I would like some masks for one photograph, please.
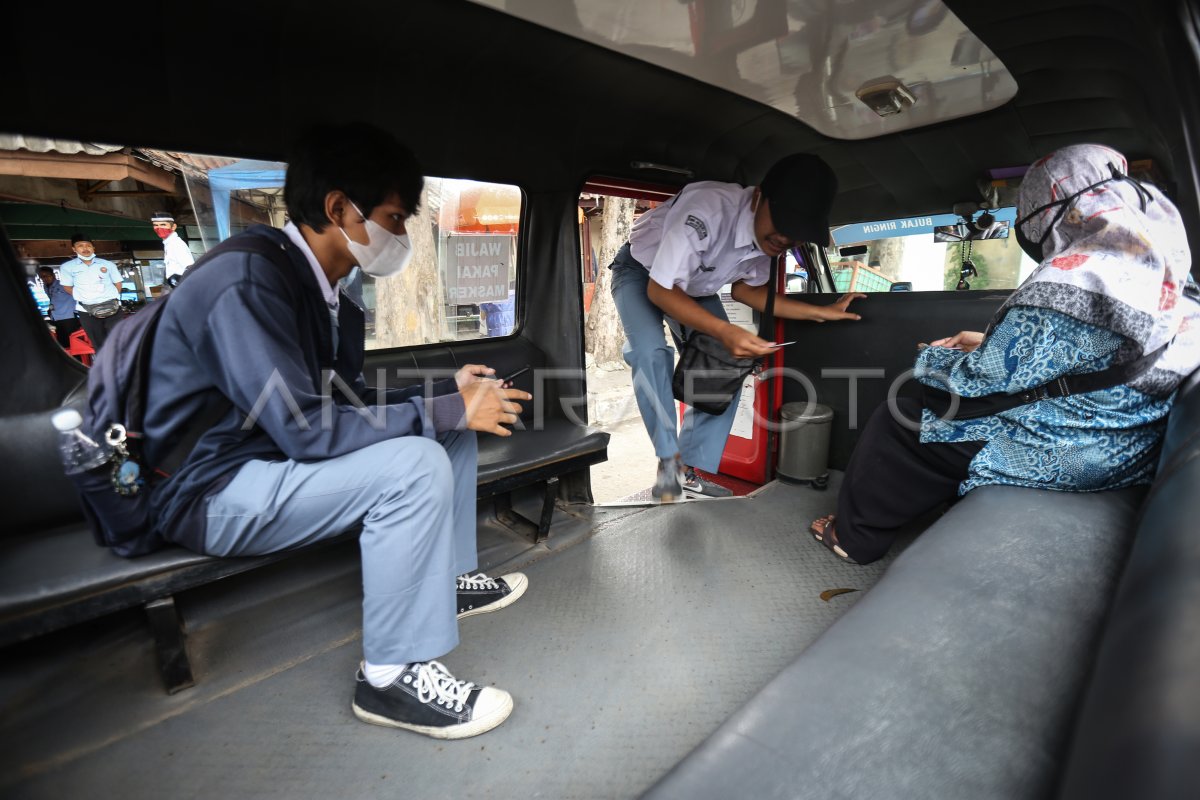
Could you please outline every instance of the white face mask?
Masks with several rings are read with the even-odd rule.
[[[362,213],[352,201],[351,206],[364,218],[369,242],[365,245],[354,241],[340,228],[347,241],[349,250],[365,274],[378,278],[387,277],[398,274],[404,270],[411,260],[412,248],[408,234],[394,235]]]

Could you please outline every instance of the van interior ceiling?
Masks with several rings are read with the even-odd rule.
[[[261,558],[213,559],[173,548],[126,561],[95,545],[59,462],[50,413],[86,402],[88,368],[59,348],[33,304],[9,202],[87,213],[88,182],[71,180],[74,205],[28,189],[37,177],[0,146],[0,325],[7,390],[0,394],[0,793],[7,797],[95,796],[480,797],[1186,797],[1200,782],[1200,545],[1193,536],[1200,507],[1200,378],[1181,386],[1153,486],[1091,495],[988,486],[914,524],[887,558],[863,568],[838,562],[808,537],[808,522],[830,510],[866,418],[913,361],[916,343],[983,326],[1014,287],[922,292],[904,279],[866,297],[853,327],[779,321],[784,364],[809,376],[818,402],[832,409],[829,490],[772,479],[779,438],[764,447],[767,478],[744,498],[659,505],[593,503],[591,468],[608,458],[609,433],[588,421],[579,196],[600,175],[621,191],[707,180],[755,184],[781,156],[817,153],[838,175],[832,226],[942,214],[981,202],[993,169],[1022,167],[1062,146],[1095,141],[1150,165],[1196,245],[1200,221],[1200,14],[1193,1],[756,0],[442,0],[240,3],[217,0],[193,6],[109,4],[66,26],[57,10],[26,3],[6,10],[0,135],[126,146],[118,154],[208,154],[153,162],[170,176],[210,158],[284,162],[293,135],[313,123],[367,121],[393,132],[415,152],[426,176],[519,187],[510,327],[502,334],[367,350],[365,370],[449,371],[468,363],[553,374],[513,437],[481,443],[478,500],[480,570],[529,574],[530,592],[509,612],[464,621],[448,666],[514,692],[514,717],[482,738],[444,743],[356,722],[344,691],[361,655],[361,578],[355,530],[325,546]],[[938,110],[928,123],[837,130],[837,97],[868,55],[892,67],[854,85]],[[906,75],[932,59],[922,36],[952,29],[953,66],[971,77],[937,83]],[[805,255],[814,303],[833,302],[835,249]],[[808,399],[803,385],[781,383],[767,412]],[[786,97],[755,77],[769,67],[796,86]],[[126,178],[115,190],[159,192]]]

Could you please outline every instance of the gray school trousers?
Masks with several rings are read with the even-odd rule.
[[[252,556],[292,549],[332,537],[362,523],[360,540],[363,580],[363,643],[366,660],[376,664],[408,663],[441,657],[458,645],[456,576],[476,569],[476,499],[477,441],[473,431],[443,433],[436,441],[422,436],[399,437],[345,455],[314,462],[254,460],[243,465],[228,486],[207,501],[206,553],[221,556]]]

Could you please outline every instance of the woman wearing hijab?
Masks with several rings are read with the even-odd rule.
[[[925,401],[899,399],[892,414],[884,403],[871,418],[848,465],[835,514],[814,521],[812,536],[841,558],[864,565],[885,555],[899,527],[946,501],[982,485],[1002,484],[1063,491],[1100,491],[1151,482],[1167,418],[1177,386],[1200,365],[1200,291],[1190,277],[1190,256],[1182,221],[1174,205],[1156,188],[1127,177],[1127,160],[1112,148],[1081,144],[1059,150],[1033,164],[1021,184],[1016,232],[1021,247],[1040,265],[996,313],[986,333],[964,331],[922,349],[913,374],[925,387]]]

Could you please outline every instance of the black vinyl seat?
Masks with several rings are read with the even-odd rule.
[[[516,431],[509,438],[487,437],[481,441],[479,454],[478,495],[480,499],[492,498],[496,518],[510,529],[522,534],[535,543],[543,542],[548,536],[556,501],[560,494],[560,478],[580,471],[591,465],[606,460],[609,434],[592,428],[578,425],[568,420],[551,420],[529,429]],[[541,508],[537,519],[531,519],[512,508],[512,492],[534,484],[541,486]]]
[[[1059,797],[1068,800],[1138,797],[1191,798],[1200,784],[1200,671],[1200,491],[1200,371],[1179,390],[1169,424],[1158,474],[1141,512],[1136,535],[1105,629],[1088,687],[1074,727],[1066,769],[1059,786]]]
[[[1150,488],[1076,495],[993,485],[974,490],[915,541],[868,593],[792,663],[647,793],[646,798],[968,798],[1064,797],[1068,798],[1191,797],[1200,781],[1200,672],[1200,492],[1200,379],[1195,376],[1179,391],[1167,430],[1158,476]]]
[[[200,555],[179,547],[170,547],[136,559],[123,559],[96,545],[89,529],[84,522],[6,539],[0,546],[0,645],[35,637],[69,625],[138,605],[284,558],[287,554],[248,558],[218,558]]]
[[[924,533],[892,564],[879,582],[799,657],[646,795],[652,798],[832,798],[1010,798],[1043,796],[1054,784],[1075,701],[1089,669],[1105,613],[1118,580],[1141,494],[1139,489],[1084,496],[993,485],[974,490]]]
[[[480,441],[478,480],[480,498],[486,498],[553,475],[595,464],[605,460],[609,434],[593,428],[578,425],[566,420],[552,420],[539,429],[517,430],[510,438],[486,437]]]
[[[176,593],[287,558],[298,550],[251,558],[214,558],[173,547],[136,559],[122,559],[96,545],[78,507],[72,485],[61,472],[50,410],[0,417],[0,501],[5,509],[6,526],[0,537],[0,647],[127,608],[145,606],[157,643],[164,679],[170,692],[193,684],[187,660],[183,630],[173,598]],[[566,495],[579,497],[582,469],[606,459],[608,434],[560,417],[534,423],[530,418],[510,437],[480,436],[477,497],[492,501],[498,521],[538,542],[547,537],[562,477],[573,476]],[[499,342],[488,346],[509,360],[497,363],[545,364],[545,355],[521,342]],[[542,510],[539,519],[530,521],[512,508],[511,492],[533,486],[541,488]],[[455,355],[448,350],[436,349],[423,353],[424,364],[413,355],[412,364],[423,368],[453,370]],[[80,407],[84,390],[78,376],[67,402]],[[353,538],[356,529],[330,541]]]
[[[0,645],[40,635],[73,623],[143,603],[287,557],[288,552],[253,558],[215,558],[172,547],[135,559],[119,558],[96,545],[87,526],[80,521],[42,530],[26,521],[26,532],[0,539]],[[549,421],[542,430],[518,431],[511,438],[488,437],[481,440],[477,495],[483,500],[605,460],[609,434],[562,420]]]

